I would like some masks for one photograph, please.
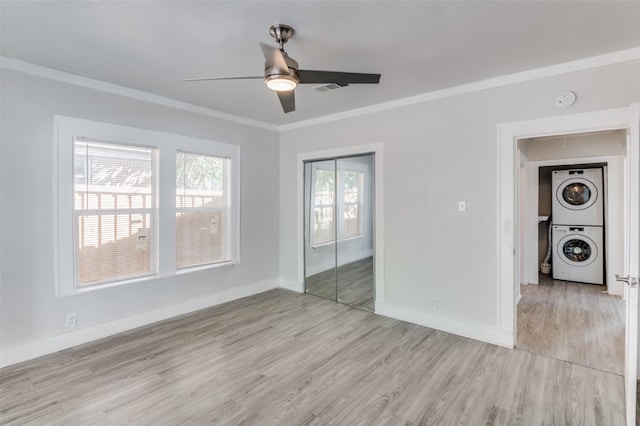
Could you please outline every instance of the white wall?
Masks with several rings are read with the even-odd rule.
[[[571,135],[539,138],[531,138],[526,140],[528,160],[533,161],[580,158],[585,157],[595,157],[615,155],[622,155],[626,146],[626,132],[618,130],[608,131],[575,134]]]
[[[621,161],[626,148],[626,132],[622,130],[614,130],[548,137],[523,139],[519,143],[519,147],[526,147],[530,161],[540,164],[560,164],[567,165],[576,164],[577,159],[585,160],[589,163],[599,163],[598,158],[615,156]],[[540,199],[538,205],[540,214],[551,215],[551,170],[549,170],[544,182],[539,182],[538,196],[541,197],[547,193],[546,199]],[[617,205],[615,210],[620,210],[623,205]],[[621,221],[623,216],[618,216],[615,220]],[[616,187],[617,192],[621,192],[622,188]],[[555,160],[566,160],[561,162]]]
[[[62,341],[73,343],[90,337],[91,332],[105,333],[113,323],[113,330],[142,323],[146,318],[157,319],[276,286],[278,282],[278,218],[278,132],[261,129],[77,86],[3,69],[1,86],[1,230],[1,312],[0,345],[4,363],[12,362],[31,351],[38,351],[37,345],[54,347]],[[53,189],[51,184],[55,154],[52,149],[53,114],[82,118],[235,144],[241,146],[241,263],[235,266],[203,271],[142,283],[106,289],[79,295],[55,299],[53,277]],[[79,312],[77,329],[63,329],[65,312]],[[74,340],[68,336],[75,333],[79,338]]]
[[[498,328],[499,319],[497,267],[498,221],[497,173],[498,165],[496,126],[501,123],[626,106],[640,98],[640,60],[484,90],[281,132],[280,141],[280,273],[282,280],[297,281],[297,264],[288,259],[296,259],[296,229],[288,224],[296,223],[296,157],[299,153],[372,143],[384,143],[384,206],[385,276],[384,301],[402,316],[427,324],[459,324],[458,333],[491,341],[491,331]],[[580,100],[568,110],[557,110],[554,105],[554,97],[563,90],[574,90]],[[467,213],[457,213],[457,200],[467,200]],[[438,298],[438,311],[430,309],[431,298]]]

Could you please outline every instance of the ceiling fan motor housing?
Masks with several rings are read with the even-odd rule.
[[[283,56],[288,67],[288,70],[281,69],[277,67],[271,66],[267,63],[265,63],[265,79],[272,77],[277,78],[281,76],[289,76],[293,78],[299,83],[298,69],[299,65],[298,62],[288,56],[286,52],[282,52]]]

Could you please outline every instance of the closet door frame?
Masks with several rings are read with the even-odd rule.
[[[304,248],[305,244],[304,205],[304,173],[305,163],[311,160],[336,159],[343,157],[349,157],[374,154],[373,179],[374,194],[373,213],[374,224],[373,229],[374,275],[374,290],[375,304],[374,311],[378,310],[378,306],[384,304],[384,236],[383,231],[384,221],[383,166],[384,162],[383,143],[375,143],[371,144],[358,145],[318,151],[299,153],[297,157],[297,222],[296,230],[297,238],[297,282],[283,282],[282,287],[302,293],[305,291],[305,259]]]

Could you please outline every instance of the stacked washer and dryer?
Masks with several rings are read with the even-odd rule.
[[[604,193],[603,168],[590,168],[588,169],[558,170],[552,172],[552,251],[553,279],[604,285]]]

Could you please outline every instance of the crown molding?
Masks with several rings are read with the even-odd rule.
[[[212,117],[254,127],[275,131],[279,131],[279,127],[276,125],[231,114],[173,99],[131,88],[62,71],[4,56],[0,56],[0,67],[32,75],[101,91],[161,105]]]
[[[494,88],[580,71],[636,60],[640,59],[640,46],[628,49],[591,57],[515,73],[469,83],[382,103],[333,114],[279,126],[280,132],[331,122],[416,104],[479,91]]]
[[[342,112],[282,125],[273,124],[231,114],[122,86],[62,71],[0,55],[0,67],[42,77],[153,103],[250,126],[279,132],[297,129],[412,105],[484,90],[585,70],[632,61],[640,59],[640,46],[632,48],[567,62],[487,79],[456,86]]]

